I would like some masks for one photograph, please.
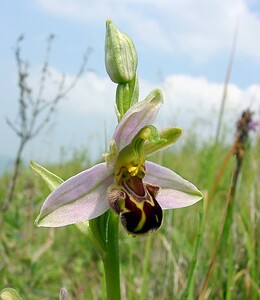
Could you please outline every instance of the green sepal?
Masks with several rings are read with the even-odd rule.
[[[51,191],[52,191],[58,187],[59,185],[63,183],[63,180],[59,177],[45,168],[38,164],[33,161],[30,161],[31,168],[33,169],[35,173],[39,175],[43,180],[49,189]]]
[[[181,135],[182,133],[182,129],[177,127],[172,127],[174,128],[168,128],[163,130],[159,132],[159,135],[157,139],[151,139],[145,142],[144,147],[144,151],[146,156],[148,156],[158,151],[168,147],[172,145]]]
[[[0,291],[0,299],[3,300],[22,300],[22,299],[16,290],[12,288],[6,288]]]
[[[126,83],[120,84],[118,84],[116,92],[116,111],[118,119],[119,122],[123,116],[131,106],[138,102],[139,92],[139,88],[138,77],[136,74],[133,79],[130,81]]]

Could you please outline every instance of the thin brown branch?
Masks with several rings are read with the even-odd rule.
[[[91,50],[89,48],[87,51],[80,66],[75,78],[67,88],[65,86],[65,77],[63,74],[59,83],[57,93],[48,101],[43,96],[47,84],[47,80],[50,75],[49,68],[49,62],[53,38],[54,40],[54,35],[50,35],[47,40],[47,45],[43,62],[40,74],[40,79],[38,92],[36,97],[33,98],[32,90],[28,84],[29,72],[29,64],[21,57],[21,43],[24,38],[22,34],[17,40],[17,41],[14,53],[17,67],[19,92],[18,101],[18,124],[17,126],[7,118],[6,121],[8,125],[15,133],[19,137],[20,142],[14,164],[12,177],[11,177],[5,201],[2,210],[7,210],[12,200],[18,175],[23,151],[28,142],[40,133],[50,121],[59,102],[66,97],[71,90],[75,87],[85,70]]]
[[[22,137],[22,132],[12,123],[14,122],[11,122],[6,116],[6,122],[7,124],[16,134],[17,135],[20,137]]]

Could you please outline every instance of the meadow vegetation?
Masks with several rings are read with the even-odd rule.
[[[196,185],[204,193],[204,200],[188,208],[165,211],[163,226],[154,234],[132,237],[120,226],[119,238],[122,299],[132,300],[161,299],[201,300],[206,299],[248,299],[257,300],[259,296],[259,216],[260,180],[260,138],[254,132],[254,140],[247,139],[249,131],[256,128],[256,123],[252,122],[251,111],[244,112],[238,123],[234,125],[234,143],[224,143],[219,136],[222,120],[227,89],[232,60],[228,68],[219,121],[216,141],[202,141],[193,133],[179,147],[172,147],[163,153],[159,152],[152,156],[152,160],[175,171]],[[33,224],[49,191],[41,179],[26,165],[20,162],[23,145],[15,164],[17,172],[3,174],[0,179],[0,291],[8,287],[16,289],[23,299],[58,299],[60,288],[65,287],[69,293],[69,299],[106,299],[103,263],[90,241],[73,225],[60,228],[38,228]],[[138,99],[138,88],[136,72],[137,59],[134,46],[129,45],[129,40],[116,31],[111,22],[107,21],[108,35],[106,41],[106,68],[111,79],[118,84],[116,103],[119,121]],[[87,149],[79,149],[70,160],[44,166],[64,180],[97,163],[91,160]],[[47,107],[40,94],[44,85],[40,85],[39,97],[34,102],[29,91],[26,99],[22,96],[19,101],[22,130],[29,128],[28,132],[20,131],[9,122],[12,129],[21,137],[25,137],[25,142],[21,140],[22,145],[39,132],[37,128],[27,127],[27,101],[32,104],[32,124],[41,109]],[[136,58],[130,66],[121,64],[121,56],[126,55],[124,51],[116,56],[116,61],[111,61],[114,57],[114,43],[128,49],[127,56]],[[46,104],[52,112],[56,102],[64,96],[63,91]],[[27,68],[18,54],[18,65],[26,67],[20,75],[27,77]],[[41,82],[45,83],[48,63],[47,59],[42,72],[43,78]],[[101,259],[115,258],[107,249]],[[44,123],[50,119],[48,113]],[[9,183],[15,182],[9,190]],[[22,169],[18,176],[18,167]],[[24,83],[25,90],[30,91]],[[120,68],[115,68],[115,62]]]
[[[260,167],[260,138],[248,143],[234,198],[232,200],[232,213],[228,212],[225,221],[230,224],[229,231],[223,231],[218,247],[216,243],[226,210],[226,205],[233,171],[236,165],[236,160],[233,156],[227,161],[216,185],[216,179],[231,145],[216,144],[210,141],[201,143],[194,137],[186,140],[178,150],[174,147],[165,152],[154,155],[151,159],[172,169],[196,185],[204,194],[204,200],[188,208],[165,211],[163,225],[160,230],[150,236],[132,237],[125,232],[120,224],[119,244],[120,248],[122,299],[197,299],[201,296],[202,286],[207,275],[214,250],[216,253],[202,299],[258,299],[259,295],[259,239],[259,229]],[[24,165],[19,178],[12,204],[7,211],[1,212],[0,227],[0,290],[6,287],[15,288],[24,299],[58,299],[59,289],[66,286],[71,299],[106,299],[101,287],[104,286],[103,266],[91,244],[81,232],[73,225],[62,228],[38,228],[33,224],[44,200],[49,193],[45,185],[28,166]],[[87,148],[76,151],[72,160],[58,164],[45,166],[64,180],[95,163],[89,159]],[[7,172],[0,179],[0,200],[4,199],[10,176]],[[207,197],[215,186],[214,197]]]

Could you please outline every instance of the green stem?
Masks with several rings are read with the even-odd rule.
[[[202,202],[199,213],[199,221],[198,230],[193,256],[190,266],[189,273],[187,281],[186,288],[181,298],[181,300],[188,300],[191,295],[192,286],[194,279],[194,273],[197,263],[200,246],[202,237],[202,233],[204,222],[204,206]]]
[[[147,285],[148,271],[150,254],[152,238],[151,236],[148,236],[146,242],[145,247],[145,251],[143,267],[142,278],[142,283],[140,299],[141,300],[147,299],[146,297],[148,296],[146,295],[147,289]]]
[[[107,219],[106,230],[106,251],[102,257],[105,273],[107,300],[121,300],[120,285],[120,273],[119,260],[118,237],[118,217],[113,212],[109,212],[109,215]]]
[[[128,271],[129,269],[128,276],[128,284],[129,288],[128,295],[128,300],[133,300],[133,296],[134,278],[134,263],[133,259],[134,257],[133,246],[133,242],[132,240],[129,244],[129,250],[128,248],[129,254],[129,258]]]
[[[225,300],[229,300],[234,299],[235,295],[236,295],[234,292],[235,289],[233,285],[234,280],[235,270],[234,265],[235,267],[234,252],[234,244],[233,237],[234,236],[230,235],[226,247],[226,251],[225,255],[226,255],[229,257],[228,262],[228,267],[226,285],[226,291]]]

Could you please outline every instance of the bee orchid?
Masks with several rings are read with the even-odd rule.
[[[149,94],[146,99],[130,107],[120,121],[115,129],[110,146],[110,151],[104,155],[105,161],[94,166],[70,178],[57,187],[46,199],[36,220],[37,226],[52,227],[58,227],[89,220],[98,217],[111,208],[118,215],[126,231],[134,235],[148,233],[157,230],[161,225],[163,217],[163,210],[185,207],[193,204],[202,199],[202,193],[192,184],[171,170],[153,162],[147,161],[148,156],[173,144],[181,134],[181,129],[176,127],[169,128],[159,132],[152,124],[163,101],[161,91],[156,89]]]

